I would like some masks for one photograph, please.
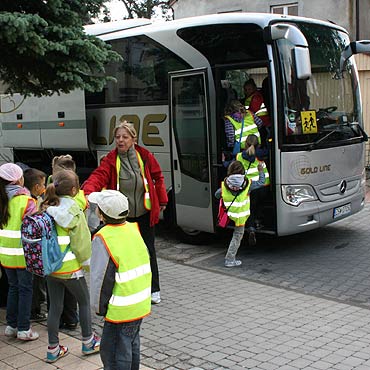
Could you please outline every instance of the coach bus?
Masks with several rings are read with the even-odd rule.
[[[364,207],[365,193],[365,144],[367,137],[363,129],[361,98],[357,72],[353,54],[370,51],[369,43],[365,41],[350,42],[348,32],[335,24],[307,18],[251,13],[230,13],[187,18],[173,21],[155,23],[142,19],[86,26],[86,32],[97,36],[109,43],[122,57],[121,61],[106,66],[106,74],[116,77],[116,82],[109,82],[102,91],[92,94],[81,91],[41,98],[3,95],[1,99],[2,142],[1,159],[21,162],[47,170],[53,154],[70,153],[76,159],[81,177],[87,176],[99,163],[100,159],[114,147],[113,128],[122,118],[134,123],[138,133],[138,142],[155,154],[163,170],[170,200],[164,219],[172,219],[186,234],[198,241],[202,233],[213,233],[217,231],[216,223],[218,203],[214,195],[225,173],[221,158],[226,145],[224,125],[224,109],[231,95],[242,96],[244,81],[252,77],[260,88],[265,77],[269,80],[270,120],[269,153],[270,195],[264,205],[263,232],[279,235],[288,235],[314,229],[356,213]]]

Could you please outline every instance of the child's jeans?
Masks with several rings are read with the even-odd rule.
[[[9,287],[7,302],[7,308],[6,319],[8,325],[14,328],[18,328],[18,331],[27,331],[30,327],[30,321],[32,297],[32,274],[25,269],[15,268],[4,268],[8,279]]]
[[[139,370],[140,364],[140,338],[139,333],[142,319],[136,321],[121,323],[113,323],[105,321],[101,340],[100,351],[100,355],[104,366],[104,370]]]
[[[91,338],[92,333],[91,322],[90,299],[89,293],[85,278],[81,277],[77,279],[63,279],[47,276],[47,286],[49,295],[50,305],[47,323],[48,329],[49,345],[52,346],[59,344],[59,335],[58,337],[59,330],[60,318],[63,311],[65,289],[68,289],[75,297],[78,303],[80,320],[82,335],[82,339],[85,340]]]
[[[244,225],[242,226],[235,226],[233,233],[232,239],[231,239],[228,250],[225,257],[225,260],[230,261],[234,261],[239,248],[244,235],[245,226]]]

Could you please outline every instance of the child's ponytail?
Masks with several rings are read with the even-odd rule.
[[[246,150],[245,148],[246,153],[250,156],[255,156],[256,152],[256,147],[258,144],[258,138],[256,135],[252,134],[251,134],[247,136],[246,143]]]

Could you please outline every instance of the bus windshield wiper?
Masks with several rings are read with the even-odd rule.
[[[310,150],[311,150],[315,149],[318,145],[319,144],[325,140],[334,133],[338,132],[339,131],[335,129],[331,131],[327,133],[327,134],[320,138],[308,145],[309,149]]]

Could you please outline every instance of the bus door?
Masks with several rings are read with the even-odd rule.
[[[176,222],[184,231],[190,234],[200,231],[214,232],[213,209],[211,189],[210,160],[209,93],[207,87],[207,73],[204,68],[190,71],[169,73],[170,91],[170,114],[171,158],[173,193],[175,208]]]

